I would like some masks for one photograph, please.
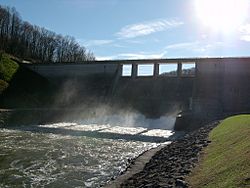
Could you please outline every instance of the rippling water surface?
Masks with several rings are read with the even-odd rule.
[[[170,130],[154,129],[148,130],[147,128],[139,127],[135,128],[131,127],[126,127],[112,126],[108,124],[103,125],[89,124],[88,125],[77,123],[60,123],[56,124],[12,127],[10,128],[0,128],[0,187],[14,187],[18,186],[23,187],[98,187],[108,181],[112,177],[116,176],[127,167],[129,159],[136,157],[143,152],[151,148],[155,147],[160,144],[151,141],[155,138],[166,138],[173,134]]]

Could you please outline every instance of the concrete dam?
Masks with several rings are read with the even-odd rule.
[[[38,64],[26,63],[22,63],[22,65],[46,78],[53,84],[63,86],[66,93],[70,94],[70,105],[77,105],[81,103],[89,103],[90,105],[98,101],[104,101],[112,105],[127,108],[135,109],[147,117],[154,118],[158,118],[167,114],[175,114],[182,113],[182,123],[186,126],[194,122],[204,122],[218,118],[225,114],[230,114],[246,112],[250,111],[250,58],[246,57],[237,57],[233,58],[193,58],[171,59],[131,60],[101,61],[94,61],[83,63],[44,63]],[[77,91],[77,96],[73,91]]]

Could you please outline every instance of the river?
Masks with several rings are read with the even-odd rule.
[[[85,121],[71,122],[64,122],[51,124],[35,125],[22,125],[0,128],[0,187],[91,187],[99,187],[126,169],[129,163],[129,160],[136,157],[145,151],[164,143],[173,135],[172,126],[168,125],[173,123],[174,120],[165,117],[157,120],[146,119],[141,117],[136,121],[130,122],[125,121],[123,117],[112,116],[107,118],[103,122],[103,118]],[[127,122],[123,124],[121,122]]]

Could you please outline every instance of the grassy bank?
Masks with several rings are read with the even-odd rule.
[[[0,94],[1,94],[8,88],[9,84],[9,83],[12,79],[17,70],[18,70],[19,66],[16,62],[12,61],[8,55],[0,52]]]
[[[16,108],[37,107],[50,106],[53,100],[53,93],[55,89],[53,87],[48,81],[48,80],[41,76],[33,72],[21,65],[12,60],[10,55],[4,53],[0,53],[0,108]]]
[[[209,138],[212,142],[205,150],[199,165],[196,167],[191,175],[188,179],[189,182],[192,187],[220,188],[225,187],[225,188],[234,187],[246,187],[250,186],[250,115],[238,115],[226,119],[219,125],[210,133]]]

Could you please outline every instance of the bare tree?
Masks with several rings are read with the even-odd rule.
[[[53,32],[41,27],[34,25],[22,20],[19,14],[15,8],[4,7],[0,6],[0,49],[7,52],[19,57],[27,59],[31,59],[43,62],[79,62],[90,61],[95,60],[94,54],[86,51],[85,47],[80,46],[73,37],[69,36],[65,36],[59,35]]]

